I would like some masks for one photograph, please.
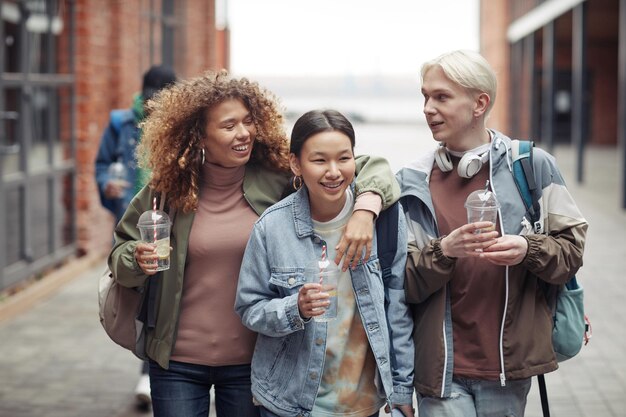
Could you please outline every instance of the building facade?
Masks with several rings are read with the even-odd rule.
[[[153,64],[170,65],[180,77],[195,76],[206,70],[228,67],[228,30],[215,28],[215,0],[0,0],[0,137],[0,291],[10,288],[76,256],[103,254],[109,250],[113,218],[100,206],[94,176],[94,163],[100,140],[111,109],[130,107],[133,94],[140,91],[143,72]]]
[[[577,180],[583,182],[585,149],[590,145],[617,147],[626,140],[626,0],[480,0],[480,50],[496,69],[499,79],[498,104],[490,123],[515,137],[531,138],[550,151],[555,144],[566,143],[575,147]],[[626,209],[626,168],[621,175],[622,206]],[[621,160],[626,161],[626,153]]]

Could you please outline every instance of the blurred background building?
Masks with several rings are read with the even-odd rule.
[[[622,194],[622,207],[626,209],[626,148],[626,25],[626,0],[480,0],[480,48],[482,53],[497,69],[499,81],[498,98],[499,105],[494,110],[490,125],[501,129],[514,137],[531,138],[550,151],[556,144],[570,144],[575,150],[577,182],[584,182],[587,173],[585,168],[604,170],[603,166],[587,166],[585,158],[585,149],[589,146],[606,146],[621,150],[622,172],[615,172],[614,176],[621,177],[620,186],[614,192]]]
[[[112,218],[100,205],[94,179],[94,162],[101,136],[112,108],[130,108],[133,94],[140,91],[142,75],[153,63],[170,65],[180,77],[196,75],[207,69],[228,67],[228,29],[215,29],[215,1],[209,0],[0,0],[0,291],[43,273],[50,268],[76,256],[100,256],[110,248]]]

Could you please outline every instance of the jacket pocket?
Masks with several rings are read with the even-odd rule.
[[[266,340],[262,343],[257,343],[255,350],[253,361],[254,362],[253,373],[257,373],[258,371],[257,377],[263,380],[270,381],[284,362],[285,353],[287,349],[287,344],[285,339],[279,339],[275,340]]]
[[[296,293],[302,285],[306,284],[306,277],[303,269],[293,268],[272,268],[269,283],[277,288],[281,296],[287,296]]]

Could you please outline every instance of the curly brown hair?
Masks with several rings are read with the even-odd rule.
[[[278,98],[271,92],[246,78],[233,78],[223,69],[219,72],[209,71],[201,76],[181,81],[159,92],[146,106],[149,115],[141,125],[142,133],[141,141],[137,148],[137,155],[139,166],[151,171],[149,184],[155,191],[167,193],[169,207],[188,212],[197,209],[202,159],[202,144],[206,137],[206,121],[208,110],[228,99],[240,99],[251,114],[257,130],[254,148],[248,163],[257,163],[278,171],[289,172],[289,144],[284,128],[284,121]]]

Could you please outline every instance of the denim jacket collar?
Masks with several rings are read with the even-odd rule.
[[[292,206],[295,225],[297,235],[300,239],[311,235],[314,233],[311,217],[309,199],[307,187],[303,185],[293,196],[294,201]]]
[[[308,190],[304,184],[293,196],[293,213],[297,237],[302,238],[313,235],[314,231],[310,209],[310,204]],[[353,180],[350,186],[353,193],[355,192],[355,184]]]

